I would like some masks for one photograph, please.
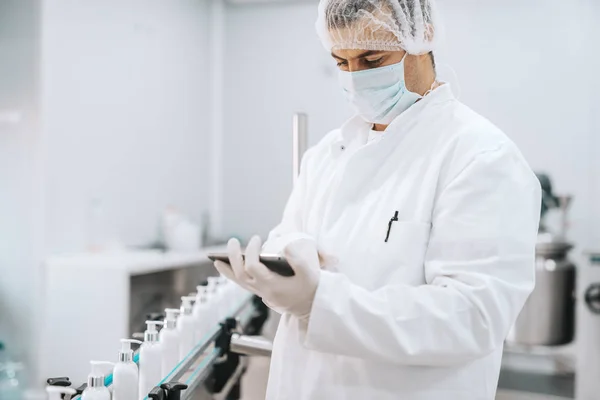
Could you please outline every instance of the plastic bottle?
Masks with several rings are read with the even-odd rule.
[[[0,341],[0,365],[2,365],[6,362],[8,361],[8,357],[4,343]]]
[[[169,250],[171,250],[173,245],[174,239],[174,232],[176,228],[181,222],[183,219],[177,209],[172,206],[168,206],[164,212],[162,218],[162,236],[165,246]]]
[[[166,317],[164,323],[164,327],[160,333],[160,342],[162,349],[162,378],[167,377],[170,373],[173,370],[180,360],[180,344],[179,333],[177,329],[177,317],[180,312],[180,309],[168,309],[165,309]]]
[[[102,372],[107,366],[113,367],[114,363],[99,361],[90,361],[91,367],[91,372],[88,376],[88,383],[87,388],[83,391],[81,399],[84,400],[111,400],[111,395],[109,390],[105,385],[105,379],[106,373]]]
[[[0,400],[21,400],[23,395],[22,390],[23,390],[22,373],[24,367],[22,363],[12,361],[8,355],[2,342],[0,342]]]
[[[233,312],[240,306],[241,302],[238,291],[239,287],[233,282],[229,280],[225,277],[221,275],[220,279],[221,283],[220,287],[224,287],[224,292],[223,296],[227,302],[227,308],[228,308],[226,317],[230,317]]]
[[[219,323],[224,317],[224,313],[223,308],[221,301],[221,293],[219,292],[218,277],[209,277],[208,280],[207,290],[209,297],[209,306],[212,310],[213,318],[212,324],[215,325]]]
[[[228,285],[229,281],[225,277],[221,275],[221,276],[217,277],[217,281],[218,289],[221,295],[222,309],[224,318],[230,316],[233,306],[232,298],[230,294],[230,286]]]
[[[63,395],[69,395],[73,396],[77,393],[75,389],[69,387],[53,386],[47,386],[46,391],[48,395],[48,400],[61,400],[63,399]]]
[[[231,284],[234,288],[235,298],[238,305],[242,303],[246,298],[248,296],[248,292],[243,288],[235,283],[232,282]]]
[[[179,332],[180,342],[180,352],[179,356],[181,362],[188,355],[195,345],[196,323],[193,314],[193,302],[195,301],[195,297],[191,296],[181,296],[182,304],[180,311],[180,315],[178,319],[177,328]]]
[[[133,360],[133,351],[131,348],[131,343],[142,344],[140,341],[131,339],[121,339],[121,349],[118,356],[118,362],[115,366],[113,373],[113,400],[125,400],[138,399],[139,381],[139,374],[138,367]]]
[[[210,317],[208,308],[206,286],[197,286],[197,290],[196,301],[193,308],[193,315],[195,322],[196,326],[195,331],[195,339],[196,343],[200,342],[204,337],[207,333],[209,328],[211,327],[209,319]]]
[[[218,301],[219,319],[218,323],[223,320],[229,316],[229,300],[226,293],[226,288],[223,282],[220,277],[216,277],[215,282],[216,290]]]
[[[144,334],[144,343],[141,345],[139,355],[139,400],[144,399],[147,395],[161,380],[164,376],[162,374],[162,350],[159,341],[159,333],[156,327],[163,325],[163,321],[146,321],[147,329]]]

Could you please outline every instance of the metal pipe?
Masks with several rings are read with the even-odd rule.
[[[255,356],[265,356],[270,357],[272,352],[273,344],[271,341],[258,336],[251,336],[234,333],[231,338],[230,350],[233,352],[244,355]]]
[[[300,113],[295,113],[293,119],[293,182],[295,184],[300,172],[301,160],[307,149],[308,141],[308,118],[306,114]]]

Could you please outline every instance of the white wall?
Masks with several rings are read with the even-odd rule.
[[[590,179],[600,173],[592,170],[594,158],[590,151],[594,134],[589,106],[593,104],[593,85],[600,90],[600,85],[592,78],[595,73],[592,65],[600,63],[600,56],[593,49],[598,46],[595,37],[600,31],[591,21],[600,17],[598,8],[592,9],[593,1],[583,0],[569,1],[568,8],[562,0],[524,1],[519,0],[478,2],[471,0],[456,0],[442,3],[447,27],[447,41],[439,57],[456,69],[460,81],[463,101],[501,127],[518,145],[534,169],[548,172],[554,181],[556,191],[575,194],[572,213],[572,236],[581,247],[590,248],[595,240],[600,240],[600,231],[589,222],[593,214],[599,213],[593,207]]]
[[[245,6],[230,5],[227,10],[224,93],[225,126],[224,137],[224,185],[223,216],[224,232],[247,237],[255,233],[266,234],[278,221],[292,186],[292,118],[294,111],[306,112],[309,116],[309,143],[314,144],[328,131],[335,128],[350,115],[337,84],[335,66],[319,42],[314,29],[317,2],[285,4],[256,4]]]
[[[499,125],[520,147],[534,169],[550,172],[558,191],[576,195],[573,211],[573,237],[584,247],[590,247],[595,236],[600,249],[600,232],[590,221],[592,215],[600,215],[593,207],[591,181],[600,171],[591,150],[594,132],[590,108],[593,93],[600,87],[594,80],[593,67],[600,62],[591,34],[597,35],[600,31],[592,22],[600,17],[599,7],[590,0],[569,1],[568,8],[563,0],[528,1],[512,0],[451,0],[438,2],[442,7],[447,34],[444,47],[437,55],[438,64],[449,63],[457,72],[461,89],[461,100]],[[278,220],[290,189],[291,159],[291,115],[296,109],[309,112],[311,144],[344,119],[348,112],[337,85],[333,64],[318,41],[314,29],[316,2],[303,3],[232,6],[228,7],[225,91],[225,109],[229,114],[225,128],[225,140],[229,157],[225,164],[224,215],[225,231],[247,236],[255,232],[265,234]],[[451,82],[455,80],[444,65],[440,65],[439,73]],[[593,184],[600,186],[597,177]]]
[[[587,74],[590,78],[586,85],[590,94],[589,101],[583,103],[592,119],[592,128],[590,132],[592,139],[588,149],[588,153],[592,161],[589,183],[591,188],[592,194],[590,201],[590,210],[588,223],[591,227],[590,243],[588,249],[592,249],[595,251],[600,251],[600,212],[600,173],[600,156],[598,156],[598,149],[600,149],[600,103],[597,98],[600,90],[600,82],[596,79],[597,71],[600,71],[600,55],[593,49],[597,49],[600,42],[600,28],[597,23],[600,12],[600,2],[594,1],[590,1],[588,16],[588,25],[594,25],[593,33],[587,41],[592,44],[586,52],[595,56],[587,66]],[[585,62],[587,58],[579,62]]]
[[[14,123],[0,121],[0,341],[5,342],[10,354],[30,362],[28,347],[33,345],[32,327],[34,322],[33,300],[36,292],[35,266],[41,242],[40,223],[42,212],[40,149],[41,138],[38,126],[39,113],[38,102],[39,84],[38,80],[39,60],[39,30],[40,6],[38,1],[4,0],[0,2],[0,116],[17,111],[21,116],[21,120]]]
[[[53,0],[44,3],[43,62],[43,91],[44,129],[48,138],[46,184],[48,209],[46,229],[48,252],[83,250],[87,243],[90,206],[95,198],[100,199],[109,235],[129,244],[145,244],[155,239],[160,213],[170,203],[198,220],[208,207],[209,163],[209,113],[208,0],[109,0]]]
[[[0,118],[5,110],[22,110],[23,120],[17,124],[0,124],[0,337],[18,358],[28,362],[32,379],[40,383],[36,363],[40,338],[36,305],[41,298],[42,261],[49,253],[82,251],[86,246],[89,208],[93,199],[100,198],[109,233],[129,245],[143,244],[155,239],[159,215],[167,204],[173,204],[196,219],[208,208],[210,176],[210,87],[208,46],[209,40],[209,0],[46,0],[1,0],[0,5]]]

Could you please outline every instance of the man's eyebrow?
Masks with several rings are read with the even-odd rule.
[[[383,51],[377,50],[369,50],[359,54],[355,57],[351,57],[355,59],[358,58],[362,58],[367,57],[372,55],[376,55],[382,53],[383,53]],[[331,56],[339,60],[345,60],[345,59],[339,56],[332,52],[331,51]]]

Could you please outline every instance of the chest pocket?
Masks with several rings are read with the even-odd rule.
[[[392,222],[391,226],[386,226],[370,233],[373,245],[369,248],[369,258],[378,271],[372,284],[377,288],[390,283],[399,282],[414,285],[424,284],[424,260],[430,234],[431,224],[422,222],[400,220]],[[385,240],[388,227],[390,227],[387,243]]]

